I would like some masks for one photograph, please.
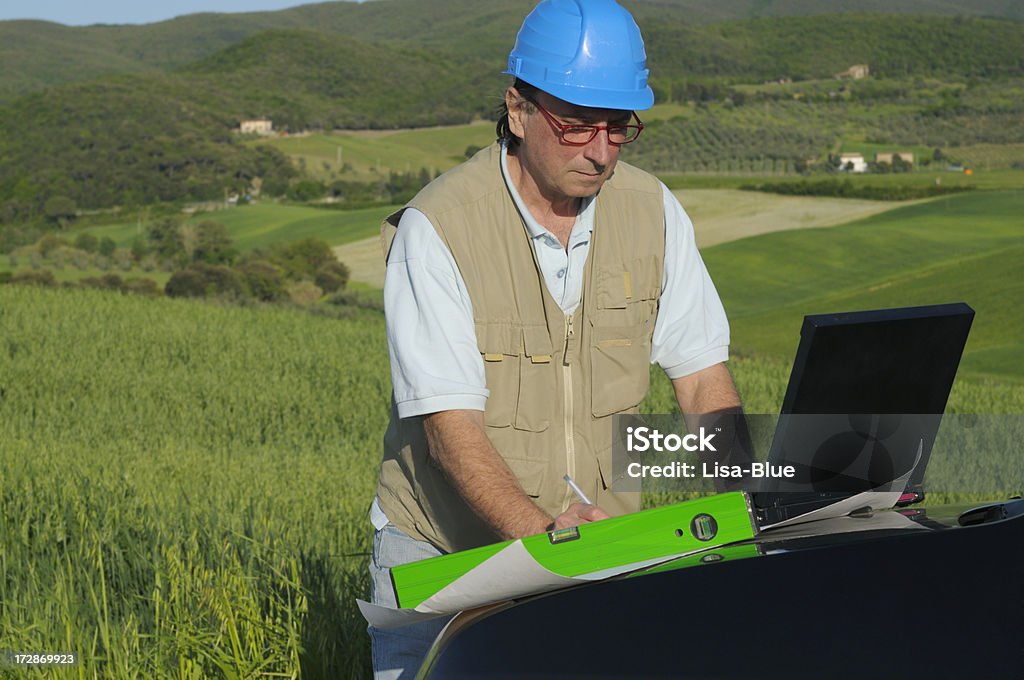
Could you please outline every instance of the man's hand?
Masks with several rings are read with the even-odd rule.
[[[556,517],[553,524],[553,529],[562,529],[581,525],[587,523],[610,518],[610,515],[598,506],[594,505],[579,503],[574,503],[564,512]]]

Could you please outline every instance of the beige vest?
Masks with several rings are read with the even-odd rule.
[[[620,162],[596,201],[592,241],[585,271],[582,302],[572,316],[565,315],[548,292],[538,268],[526,228],[501,176],[499,146],[493,145],[431,183],[408,204],[424,213],[450,250],[471,296],[478,347],[484,363],[489,392],[484,416],[488,436],[527,494],[554,517],[576,500],[562,478],[568,472],[595,503],[615,515],[639,510],[639,494],[612,493],[612,414],[635,411],[648,390],[651,341],[661,289],[664,254],[664,212],[661,185],[648,174]],[[421,417],[399,419],[393,402],[377,492],[383,512],[401,531],[450,552],[496,542],[500,538],[468,507],[429,455]],[[381,226],[385,255],[389,250],[402,211],[389,216]]]

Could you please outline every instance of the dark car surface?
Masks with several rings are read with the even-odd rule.
[[[971,526],[960,526],[956,519],[964,508],[878,512],[877,524],[836,530],[837,525],[765,533],[743,548],[747,553],[737,558],[722,550],[687,568],[666,568],[527,599],[483,612],[464,612],[441,634],[422,672],[434,680],[465,678],[1024,678],[1024,501],[1011,501],[991,510],[962,515]],[[879,520],[898,520],[902,528],[873,528],[892,525]]]

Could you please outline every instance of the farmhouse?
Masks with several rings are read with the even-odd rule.
[[[254,119],[252,120],[243,120],[240,124],[240,132],[244,134],[248,134],[269,135],[273,134],[273,130],[272,121],[268,119]]]
[[[845,71],[835,74],[835,79],[852,79],[854,80],[863,78],[869,75],[869,66],[866,64],[858,64],[852,66]]]
[[[867,171],[867,164],[862,154],[856,153],[848,153],[840,155],[840,169],[846,171],[857,173],[863,173]]]
[[[914,156],[912,152],[906,151],[900,151],[898,152],[876,153],[875,163],[887,163],[891,165],[895,156],[898,156],[904,162],[910,164],[914,164]]]

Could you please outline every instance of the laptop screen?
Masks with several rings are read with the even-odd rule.
[[[966,342],[975,311],[963,303],[809,316],[804,319],[800,341],[768,460],[797,468],[796,478],[768,483],[754,501],[760,507],[806,500],[806,493],[851,494],[888,483],[914,470],[905,487],[909,490],[920,489],[934,439]]]
[[[801,331],[801,338],[781,412],[787,414],[943,414],[975,312],[964,303],[847,313],[806,316]]]

